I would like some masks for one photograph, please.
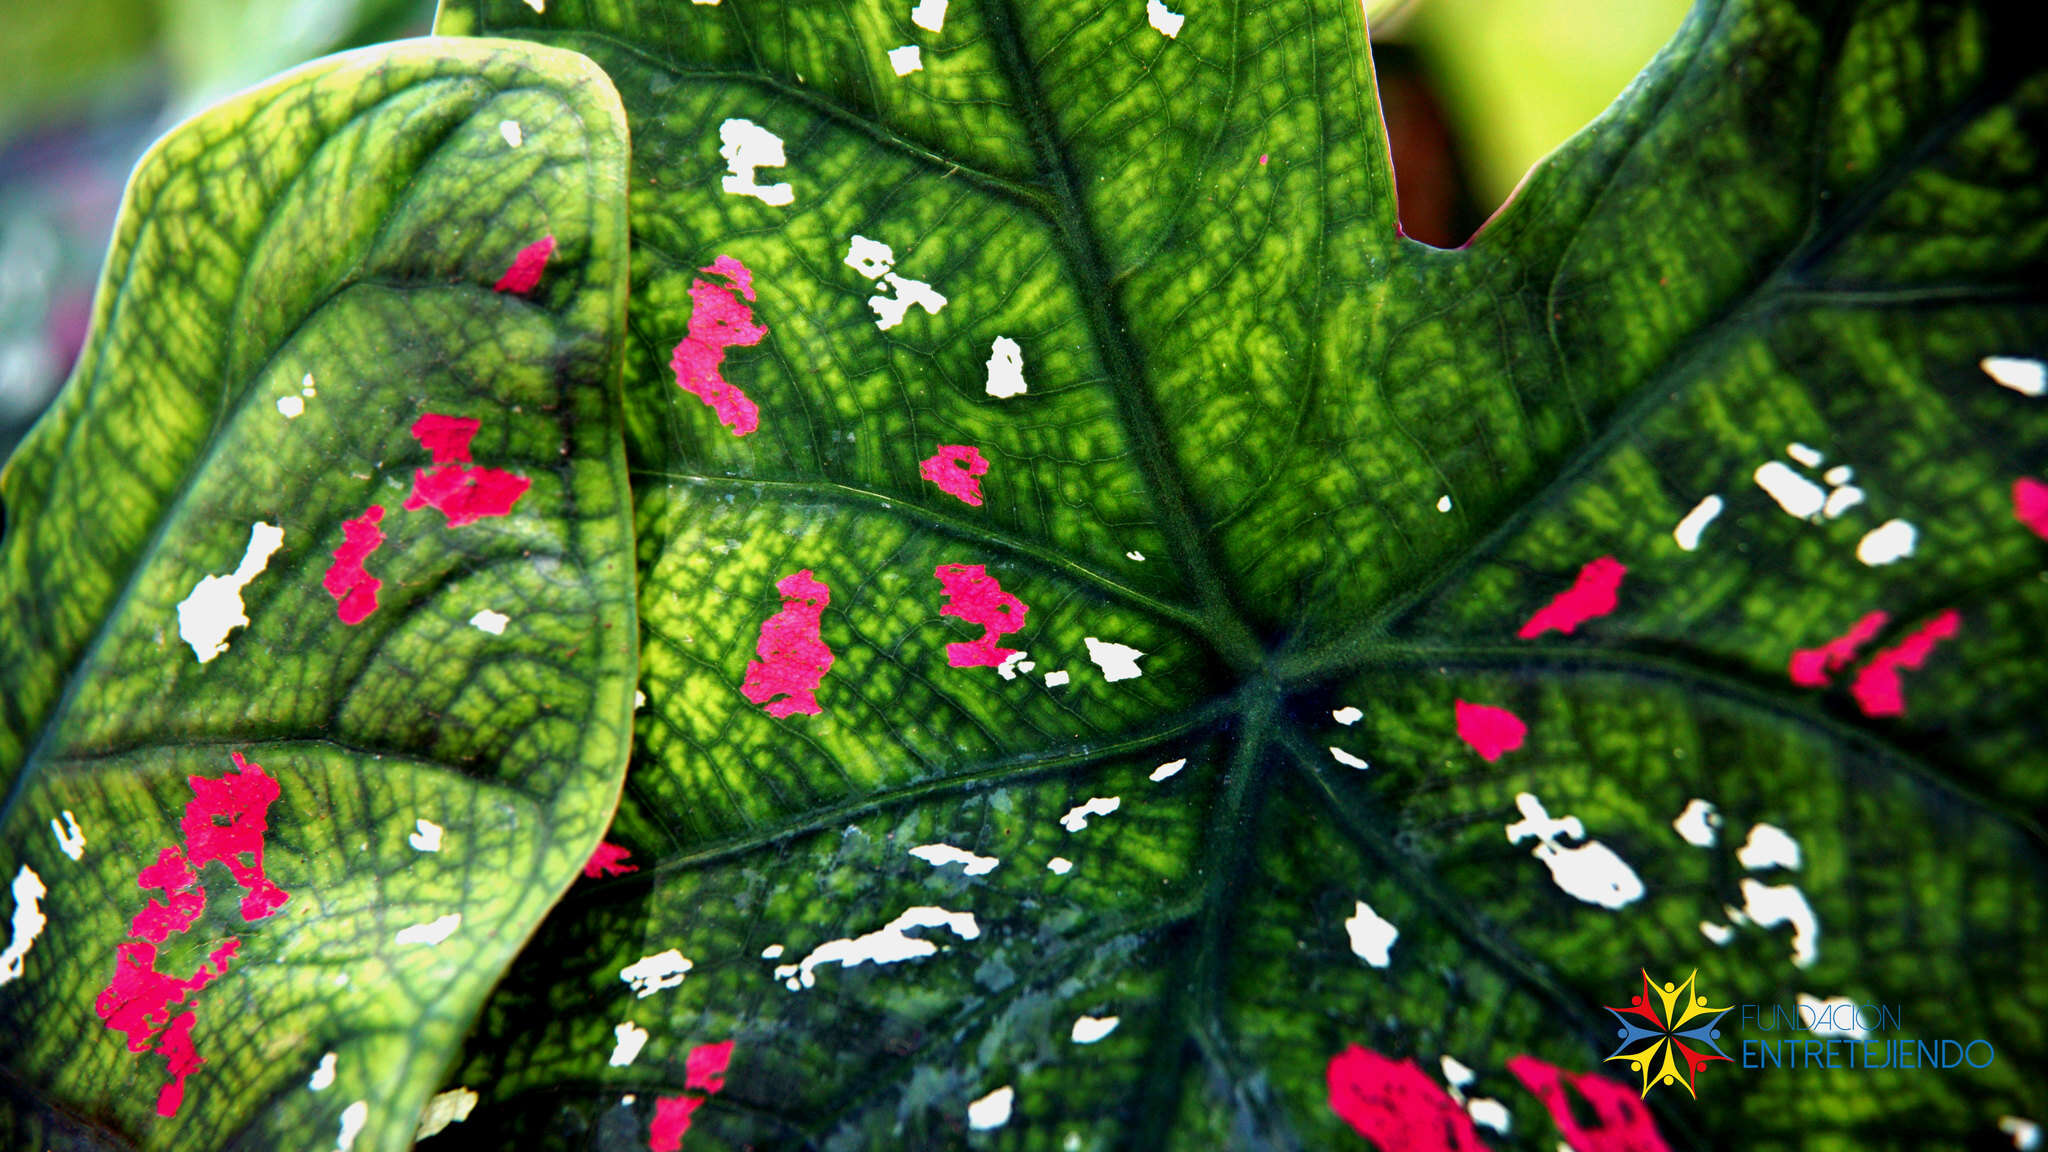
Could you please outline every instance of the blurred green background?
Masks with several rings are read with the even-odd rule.
[[[179,119],[232,92],[316,56],[354,46],[425,33],[432,18],[432,0],[0,0],[0,347],[0,459],[6,456],[67,375],[88,326],[92,292],[127,173],[149,143]],[[1678,27],[1689,0],[1367,0],[1388,134],[1394,149],[1404,231],[1440,247],[1461,244],[1511,191],[1528,168],[1611,102]]]

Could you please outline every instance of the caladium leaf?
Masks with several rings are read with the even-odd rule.
[[[627,439],[637,507],[645,707],[612,845],[558,908],[487,1007],[456,1076],[484,1099],[451,1140],[498,1147],[935,1147],[1913,1148],[2000,1139],[2000,1119],[2042,1113],[2042,886],[2044,543],[2013,502],[2048,454],[2043,185],[2048,79],[2004,3],[1927,0],[1704,0],[1645,75],[1464,250],[1433,251],[1400,238],[1356,0],[1224,3],[449,1],[441,30],[530,37],[592,55],[619,86],[635,135]],[[1988,1041],[1988,1067],[1914,1071],[1679,1068],[1701,1097],[1608,1056],[1621,1008],[1695,971],[1699,998],[1793,1010],[1803,997],[1888,1006],[1875,1040]],[[1774,1038],[1728,1017],[1719,1043]]]
[[[532,44],[422,41],[321,60],[206,113],[168,136],[139,166],[116,234],[88,348],[65,392],[0,476],[0,774],[7,782],[2,862],[13,886],[12,934],[0,972],[0,1144],[15,1147],[404,1149],[484,995],[587,856],[612,814],[627,752],[636,650],[630,527],[616,388],[627,271],[623,201],[627,140],[615,92],[587,59]]]

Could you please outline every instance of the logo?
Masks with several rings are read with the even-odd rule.
[[[1642,994],[1632,996],[1629,1008],[1605,1007],[1620,1023],[1621,1043],[1607,1062],[1625,1061],[1641,1075],[1643,1098],[1655,1087],[1679,1083],[1697,1099],[1695,1076],[1700,1068],[1711,1062],[1732,1060],[1713,1041],[1721,1035],[1717,1023],[1732,1007],[1709,1007],[1707,997],[1695,993],[1696,970],[1681,984],[1653,982],[1644,969]]]

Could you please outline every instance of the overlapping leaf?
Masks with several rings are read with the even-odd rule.
[[[588,854],[611,815],[626,754],[635,652],[627,491],[615,389],[627,270],[622,192],[628,143],[615,93],[588,60],[531,44],[417,41],[313,64],[193,120],[159,143],[134,176],[97,307],[93,336],[72,382],[0,477],[0,772],[8,782],[3,837],[16,929],[0,977],[0,1143],[10,1147],[403,1148],[484,995]],[[554,253],[535,285],[502,280],[523,249],[551,235]],[[474,483],[502,487],[492,507],[464,512]]]
[[[1483,1145],[1550,1149],[1587,1118],[1579,1099],[1553,1114],[1509,1067],[1518,1056],[1621,1078],[1607,1015],[1651,969],[1730,1000],[1792,1006],[1802,994],[1899,1006],[1911,1037],[1991,1040],[1992,1067],[1944,1073],[1703,1071],[1699,1105],[1667,1087],[1649,1097],[1666,1147],[1913,1148],[2000,1137],[2000,1116],[2040,1116],[2046,986],[2026,969],[2042,946],[2044,542],[2014,517],[2013,485],[2048,457],[2048,402],[1996,384],[1979,361],[2048,347],[2042,169],[2048,81],[2003,4],[1932,0],[1706,0],[1640,80],[1465,250],[1435,251],[1399,239],[1358,6],[1330,0],[1173,5],[579,0],[452,0],[442,30],[525,36],[592,55],[618,83],[636,136],[627,433],[638,513],[646,706],[615,832],[639,871],[574,887],[489,1006],[457,1076],[486,1097],[463,1136],[479,1146],[618,1147],[690,1147],[1357,1147],[1361,1137],[1331,1104],[1331,1061],[1354,1045],[1436,1074],[1448,1055],[1509,1118]],[[782,579],[803,570],[830,588],[818,714],[772,717],[743,691]],[[725,348],[720,377],[759,406],[759,429],[737,437],[670,366],[706,301],[738,298],[715,258],[749,269],[761,340]],[[951,616],[937,568],[978,564],[1029,607],[1015,679],[947,657],[981,630]],[[1961,625],[1900,677],[1903,715],[1857,703],[1863,670],[1952,608]],[[1601,556],[1624,568],[1613,611],[1548,631],[1528,624]],[[1824,687],[1792,683],[1790,662],[1880,611],[1885,625]],[[974,507],[920,476],[940,445],[974,446],[989,463]],[[1527,733],[1489,762],[1459,732],[1458,701],[1511,711]],[[621,970],[672,949],[693,965],[677,984],[639,994]],[[1696,798],[1716,805],[1717,841],[1697,847],[1673,824]],[[1143,650],[1136,680],[1090,661],[1090,638]],[[989,376],[999,337],[1020,344],[1027,393]],[[1799,845],[1797,862],[1739,852],[1758,823]],[[731,1072],[714,1094],[689,1058],[730,1040]],[[728,166],[756,131],[780,140],[780,166]],[[890,323],[907,278],[947,300]],[[1381,969],[1361,902],[1400,932]],[[896,283],[875,276],[854,237],[889,245]],[[930,844],[979,858],[935,865]]]

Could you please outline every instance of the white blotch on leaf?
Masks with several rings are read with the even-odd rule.
[[[517,148],[522,146],[523,142],[522,128],[519,121],[508,119],[500,122],[499,131],[501,136],[509,147]]]
[[[1796,870],[1801,865],[1801,854],[1797,842],[1781,828],[1767,823],[1758,823],[1752,827],[1744,844],[1737,852],[1737,860],[1746,870],[1759,871],[1773,866]]]
[[[1011,1118],[1015,1093],[1011,1086],[1003,1086],[970,1103],[968,1107],[968,1123],[971,1130],[990,1130],[1004,1126]]]
[[[317,394],[315,379],[312,373],[304,373],[301,386],[301,395],[305,398],[312,398]]]
[[[639,1027],[632,1021],[626,1021],[614,1026],[615,1045],[609,1059],[609,1067],[628,1067],[635,1061],[649,1037],[647,1030]]]
[[[437,1134],[453,1123],[466,1121],[479,1101],[479,1095],[465,1086],[460,1086],[455,1089],[440,1093],[430,1100],[423,1111],[414,1138],[420,1140]]]
[[[985,390],[988,395],[1000,398],[1007,398],[1024,394],[1029,390],[1023,374],[1024,368],[1021,345],[1012,338],[998,336],[992,343],[990,359],[986,362],[987,374]]]
[[[1332,711],[1332,718],[1339,723],[1346,726],[1355,725],[1363,716],[1362,711],[1355,707],[1346,706]]]
[[[1126,558],[1136,562],[1144,562],[1146,558],[1142,552],[1137,550],[1130,550],[1125,553]]]
[[[339,1118],[339,1129],[336,1146],[338,1152],[348,1152],[366,1125],[368,1117],[368,1105],[366,1100],[357,1100],[344,1108]]]
[[[1474,1098],[1467,1106],[1468,1113],[1475,1124],[1482,1127],[1490,1128],[1502,1135],[1509,1134],[1511,1117],[1507,1109],[1500,1101],[1490,1098]]]
[[[545,0],[524,0],[527,6],[537,13],[544,13],[545,9]]]
[[[49,823],[61,851],[73,861],[80,861],[87,841],[72,812],[64,809],[61,814],[63,823],[54,818]]]
[[[338,1056],[336,1052],[328,1051],[323,1056],[306,1083],[310,1091],[323,1091],[332,1086],[336,1079]]]
[[[1335,760],[1339,763],[1358,770],[1366,770],[1370,768],[1369,762],[1337,746],[1329,746],[1329,750]]]
[[[1988,356],[1979,361],[1980,368],[1998,384],[2024,396],[2035,398],[2048,394],[2048,365],[2037,359],[2000,356]]]
[[[662,952],[646,956],[620,970],[620,979],[632,986],[637,998],[645,998],[659,991],[680,986],[688,973],[693,967],[693,963],[676,949],[669,949]]]
[[[1072,834],[1088,827],[1090,816],[1103,816],[1116,812],[1120,806],[1120,797],[1092,797],[1083,803],[1072,808],[1060,819],[1061,825]]]
[[[1451,511],[1453,506],[1452,497],[1448,494],[1443,494],[1436,502],[1435,507],[1441,513],[1447,513]]]
[[[757,183],[757,168],[787,165],[784,142],[780,137],[749,120],[729,117],[720,126],[720,154],[729,169],[722,181],[723,191],[730,195],[753,197],[770,206],[781,207],[794,202],[793,186],[786,182],[767,185]]]
[[[1094,1044],[1111,1034],[1118,1026],[1120,1018],[1116,1016],[1098,1017],[1083,1015],[1076,1019],[1071,1029],[1071,1041],[1077,1044]]]
[[[980,876],[992,871],[1000,863],[999,858],[980,856],[948,844],[934,843],[909,849],[910,855],[936,867],[957,863],[964,865],[964,873],[969,876]]]
[[[1794,442],[1787,445],[1786,454],[1797,462],[1806,467],[1811,468],[1817,467],[1824,462],[1824,454],[1802,443]]]
[[[916,45],[905,45],[888,51],[887,56],[890,64],[896,75],[900,77],[922,70],[921,49]]]
[[[1072,862],[1063,857],[1053,857],[1047,864],[1048,870],[1057,875],[1066,875],[1072,870]]]
[[[303,414],[305,407],[303,398],[297,395],[287,395],[277,398],[276,407],[280,414],[289,419],[295,419]]]
[[[939,950],[935,943],[906,934],[912,929],[947,928],[964,941],[979,938],[980,929],[972,913],[952,912],[938,906],[916,906],[907,910],[881,929],[858,937],[835,939],[815,948],[796,965],[777,966],[774,975],[793,991],[813,987],[816,981],[815,970],[826,963],[852,967],[871,962],[881,966],[933,955]]]
[[[1699,926],[1700,933],[1712,943],[1718,946],[1725,946],[1732,941],[1736,934],[1733,927],[1708,921],[1700,921]]]
[[[200,664],[206,664],[227,650],[229,633],[248,624],[242,597],[242,590],[266,568],[270,558],[281,545],[284,533],[280,528],[261,521],[252,526],[244,556],[233,573],[225,576],[205,575],[177,607],[180,637],[191,646]]]
[[[1754,480],[1787,514],[1804,519],[1819,514],[1826,505],[1828,495],[1821,487],[1780,461],[1771,460],[1758,467],[1754,474]]]
[[[1142,677],[1142,671],[1136,662],[1147,653],[1132,647],[1117,643],[1104,642],[1093,636],[1086,636],[1084,640],[1091,661],[1100,668],[1106,681],[1115,682]]]
[[[462,918],[461,913],[449,913],[428,923],[414,925],[400,930],[395,937],[395,943],[402,945],[420,945],[435,946],[447,940],[459,929]]]
[[[1533,836],[1538,842],[1531,854],[1547,866],[1557,887],[1579,900],[1611,909],[1621,908],[1641,898],[1645,890],[1639,876],[1613,850],[1598,840],[1586,839],[1581,822],[1575,817],[1551,819],[1539,799],[1527,792],[1518,793],[1516,800],[1524,819],[1504,827],[1510,844]],[[1586,842],[1569,848],[1558,841],[1565,836]]]
[[[1722,820],[1715,805],[1701,798],[1694,798],[1689,800],[1684,810],[1672,821],[1672,826],[1685,841],[1698,847],[1712,847],[1716,842]]]
[[[1867,566],[1883,566],[1911,556],[1917,544],[1917,529],[1908,521],[1892,519],[1866,533],[1856,547],[1856,557]]]
[[[942,32],[949,0],[920,0],[911,10],[910,16],[913,23],[920,27],[932,32]]]
[[[1161,782],[1179,773],[1185,766],[1187,762],[1185,758],[1158,765],[1149,775],[1148,779],[1153,782]]]
[[[779,958],[784,954],[785,950],[784,946],[778,943],[772,944],[763,949],[760,955],[761,958],[770,960]]]
[[[1386,968],[1390,963],[1390,951],[1400,935],[1398,928],[1373,910],[1365,901],[1356,901],[1353,915],[1343,922],[1353,952],[1373,967]]]
[[[1068,672],[1062,670],[1046,673],[1044,677],[1044,684],[1049,688],[1066,686],[1069,682],[1070,677]]]
[[[899,276],[891,271],[881,278],[881,283],[895,291],[896,295],[891,297],[877,295],[868,298],[868,303],[877,316],[877,329],[889,330],[901,324],[912,306],[922,307],[928,314],[937,314],[948,302],[947,298],[933,290],[928,283]]]
[[[1160,0],[1147,0],[1146,8],[1148,21],[1152,28],[1169,38],[1176,38],[1185,23],[1185,16],[1173,12]]]
[[[1999,1130],[2010,1137],[2013,1147],[2020,1152],[2034,1152],[2041,1147],[2041,1126],[2033,1121],[2012,1115],[2001,1116],[1998,1122]]]
[[[1823,477],[1827,484],[1836,486],[1845,485],[1851,482],[1854,477],[1854,469],[1850,466],[1845,464],[1833,467],[1827,470]]]
[[[1035,667],[1035,663],[1029,660],[1027,652],[1020,650],[1012,650],[997,667],[998,674],[1005,680],[1014,680],[1020,673],[1029,674]]]
[[[892,248],[887,244],[855,234],[850,240],[848,252],[843,262],[854,269],[867,279],[877,280],[891,272],[895,258]]]
[[[1842,485],[1829,491],[1823,509],[1823,516],[1830,520],[1837,519],[1852,508],[1863,503],[1865,498],[1863,490],[1852,485]]]
[[[36,872],[28,865],[22,864],[14,879],[11,888],[14,905],[11,921],[10,941],[5,950],[0,952],[0,986],[22,977],[26,956],[47,924],[47,919],[40,908],[40,899],[47,894],[47,889]]]
[[[1464,1102],[1464,1088],[1475,1081],[1476,1075],[1473,1070],[1452,1056],[1446,1054],[1440,1057],[1440,1067],[1451,1097],[1460,1103]]]
[[[1810,967],[1818,958],[1818,941],[1820,930],[1817,918],[1803,892],[1795,885],[1769,886],[1750,878],[1743,878],[1741,888],[1745,902],[1743,912],[1759,926],[1766,928],[1789,923],[1793,930],[1793,963],[1800,968]]]
[[[418,817],[415,822],[415,831],[407,837],[409,844],[416,850],[422,852],[436,852],[440,850],[445,829],[432,821]]]
[[[484,609],[473,615],[468,623],[479,630],[495,635],[502,635],[510,621],[510,617],[489,609]]]
[[[1725,503],[1719,494],[1710,494],[1702,499],[1673,529],[1674,540],[1683,551],[1695,551],[1699,545],[1701,534],[1723,511]]]

